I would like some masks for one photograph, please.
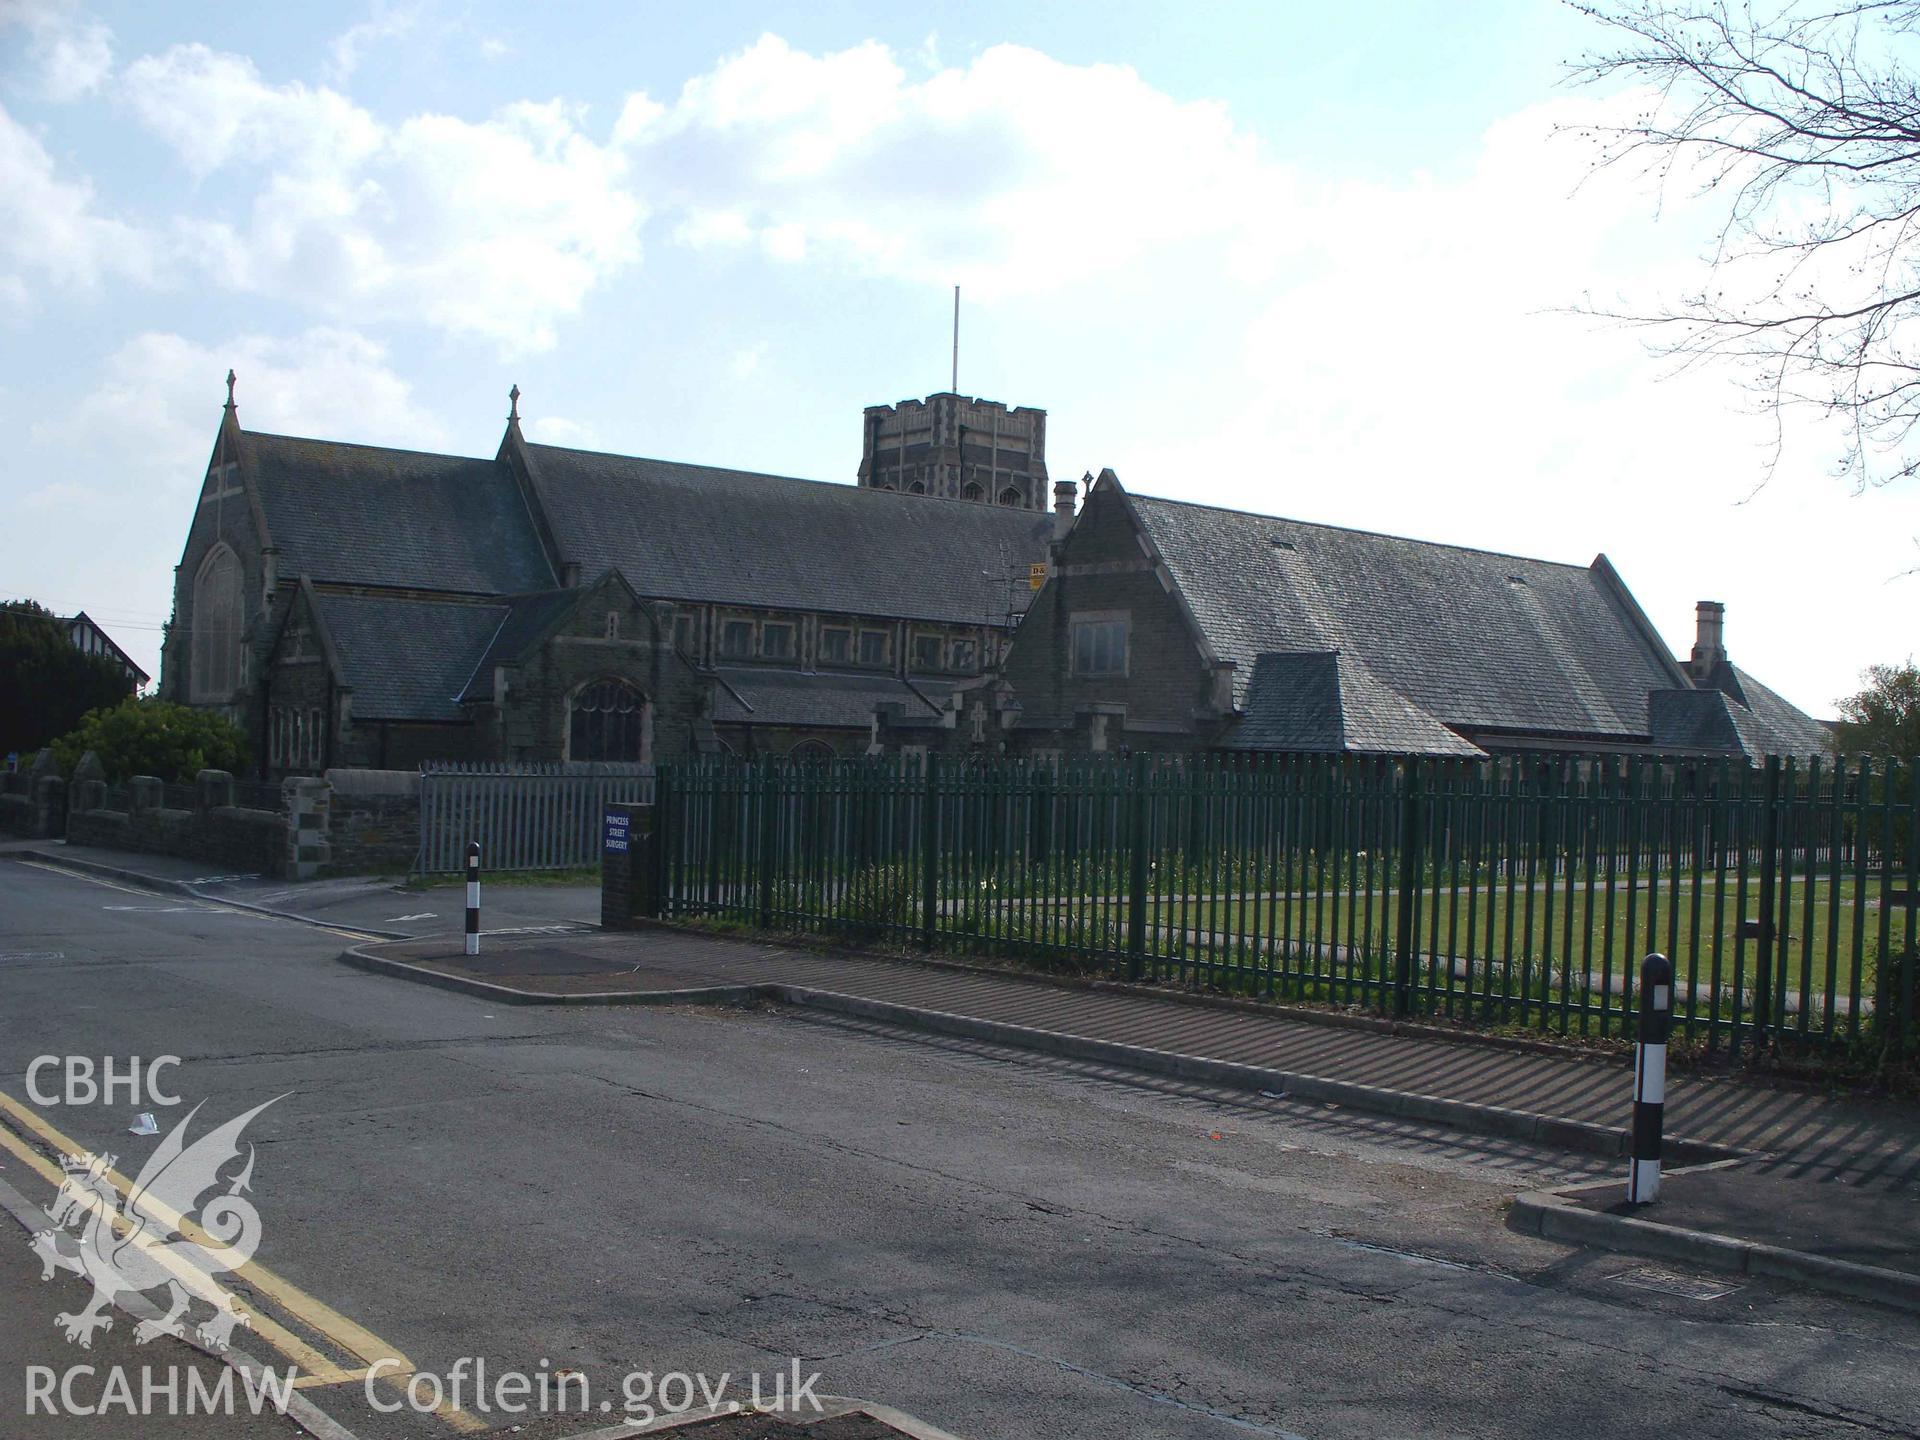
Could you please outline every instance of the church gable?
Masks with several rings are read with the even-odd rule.
[[[272,538],[241,459],[239,430],[229,376],[229,397],[208,463],[176,574],[172,622],[162,648],[161,696],[180,703],[241,707],[270,641],[272,598],[276,583]]]
[[[712,680],[696,671],[673,647],[672,605],[642,600],[619,572],[608,572],[586,587],[511,597],[506,612],[461,692],[469,711],[493,736],[496,753],[524,760],[650,761],[660,736],[677,752],[696,747],[697,732],[710,726]]]
[[[1125,494],[1110,472],[1104,472],[1088,493],[1087,502],[1056,555],[1053,572],[1016,633],[1004,669],[1021,705],[1021,728],[1063,728],[1075,724],[1077,716],[1098,711],[1123,712],[1126,728],[1191,732],[1216,700],[1212,666],[1202,638],[1149,550]]]

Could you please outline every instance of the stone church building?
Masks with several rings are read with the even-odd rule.
[[[242,425],[229,395],[180,566],[160,688],[166,698],[223,709],[249,730],[266,776],[349,766],[410,769],[423,761],[640,761],[719,753],[801,759],[884,750],[1043,757],[1100,750],[1236,750],[1471,757],[1536,750],[1761,758],[1826,752],[1827,730],[1728,659],[1722,606],[1703,601],[1690,659],[1673,657],[1610,562],[1568,565],[1127,493],[1110,470],[1081,487],[1047,477],[1044,412],[946,393],[866,410],[857,485],[833,484],[535,444],[522,436],[516,388],[501,445],[490,460],[249,432]]]
[[[408,769],[426,760],[648,760],[697,753],[818,757],[867,749],[876,713],[935,716],[956,687],[999,663],[1056,530],[1071,520],[1075,486],[1048,487],[1042,412],[946,394],[867,411],[858,485],[839,485],[533,444],[522,435],[516,388],[502,443],[491,460],[250,432],[241,425],[230,374],[228,399],[175,581],[173,621],[163,647],[163,697],[224,710],[250,731],[264,773],[277,776],[345,765]]]

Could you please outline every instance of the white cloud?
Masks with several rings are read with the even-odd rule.
[[[92,186],[83,179],[64,179],[41,141],[0,107],[0,315],[32,310],[41,291],[48,286],[75,291],[93,290],[109,277],[152,279],[158,261],[154,242],[133,227],[98,212]]]
[[[353,332],[318,328],[283,336],[241,333],[212,343],[169,332],[139,332],[120,345],[89,378],[76,376],[73,398],[57,410],[21,424],[28,461],[0,477],[0,497],[61,522],[11,528],[16,544],[4,550],[8,584],[63,608],[88,608],[143,666],[157,675],[160,626],[170,607],[173,565],[179,557],[197,485],[216,439],[227,368],[236,369],[241,420],[251,429],[425,448],[450,446],[448,428],[418,401],[383,347]]]
[[[735,381],[744,381],[756,373],[765,359],[769,349],[768,342],[761,341],[735,350],[727,361],[727,371]]]
[[[76,100],[98,89],[112,69],[112,31],[103,22],[82,17],[74,0],[0,0],[0,33],[17,26],[27,31],[26,53],[36,90],[48,100],[62,103]]]
[[[963,68],[945,68],[913,81],[887,47],[870,42],[828,55],[809,55],[770,35],[687,83],[670,107],[635,94],[615,130],[615,142],[630,146],[652,198],[684,215],[675,238],[694,246],[731,246],[752,238],[766,255],[788,263],[824,258],[915,283],[963,283],[980,296],[1032,293],[1117,271],[1166,246],[1204,238],[1279,247],[1295,181],[1214,101],[1176,101],[1124,66],[1067,64],[1018,45],[993,46]]]
[[[125,71],[125,95],[136,116],[199,174],[241,168],[263,176],[248,215],[197,220],[192,228],[213,277],[236,288],[294,299],[350,324],[401,318],[492,341],[504,352],[550,347],[561,319],[577,312],[593,287],[638,259],[643,206],[626,184],[624,157],[586,135],[577,110],[561,102],[511,104],[482,122],[424,113],[389,125],[330,88],[266,82],[249,59],[187,44],[132,63]]]
[[[1818,714],[1850,686],[1864,656],[1905,654],[1906,613],[1879,593],[1884,578],[1911,564],[1909,537],[1920,532],[1920,490],[1853,499],[1823,476],[1813,436],[1801,436],[1774,484],[1743,506],[1766,461],[1771,429],[1744,409],[1729,373],[1711,368],[1678,373],[1647,355],[1642,336],[1566,314],[1583,292],[1671,295],[1696,282],[1710,215],[1670,202],[1655,224],[1651,193],[1626,171],[1587,176],[1590,151],[1554,138],[1556,129],[1645,97],[1551,101],[1507,118],[1485,132],[1475,168],[1456,183],[1336,184],[1306,192],[1298,218],[1318,241],[1259,293],[1238,359],[1208,378],[1212,408],[1186,427],[1140,407],[1108,415],[1093,464],[1110,463],[1138,490],[1583,564],[1606,550],[1670,644],[1684,655],[1697,599],[1727,601],[1734,659]],[[1068,419],[1053,438],[1071,440],[1082,426]]]
[[[557,415],[538,415],[525,418],[523,431],[531,442],[571,448],[594,450],[606,448],[599,430],[594,425]]]
[[[66,412],[31,426],[32,440],[83,460],[119,494],[158,488],[172,496],[195,488],[215,436],[228,368],[237,372],[236,396],[243,425],[250,429],[430,450],[448,444],[448,429],[414,399],[410,383],[392,368],[385,347],[355,332],[321,327],[286,336],[243,334],[210,345],[170,332],[145,332],[127,340],[107,359],[97,380]]]
[[[74,480],[54,480],[29,492],[21,500],[22,508],[37,513],[50,513],[88,507],[97,502],[100,497],[98,491],[90,486]]]
[[[386,45],[405,38],[415,30],[421,18],[423,5],[395,5],[379,3],[367,20],[356,23],[330,42],[325,70],[328,79],[337,84],[346,82],[358,68],[365,52],[370,48]]]

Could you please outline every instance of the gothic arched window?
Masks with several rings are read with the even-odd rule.
[[[223,544],[216,547],[202,564],[194,582],[191,645],[191,692],[195,700],[227,701],[240,684],[240,653],[243,623],[242,576],[241,564],[232,550]]]
[[[997,502],[1004,506],[1019,506],[1022,502],[1022,495],[1017,487],[1009,486],[1001,491]]]
[[[818,739],[808,739],[797,744],[790,750],[787,758],[794,763],[812,764],[829,762],[834,759],[835,752],[830,744]]]
[[[983,486],[977,482],[969,482],[962,487],[961,496],[964,500],[980,502],[985,500],[985,492]]]
[[[590,684],[575,694],[570,705],[569,759],[577,761],[635,762],[642,760],[646,701],[640,690],[624,681],[608,678]]]

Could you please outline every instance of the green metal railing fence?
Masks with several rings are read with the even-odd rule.
[[[1920,798],[1911,764],[1771,761],[1761,768],[1705,760],[1534,758],[1481,762],[1330,757],[1133,755],[1027,765],[897,757],[809,766],[698,763],[661,768],[657,801],[657,880],[665,914],[1019,957],[1057,968],[1588,1035],[1630,1035],[1639,959],[1659,949],[1676,967],[1676,1023],[1685,1035],[1736,1049],[1760,1036],[1850,1041],[1875,1024],[1907,1045],[1913,1032]]]

